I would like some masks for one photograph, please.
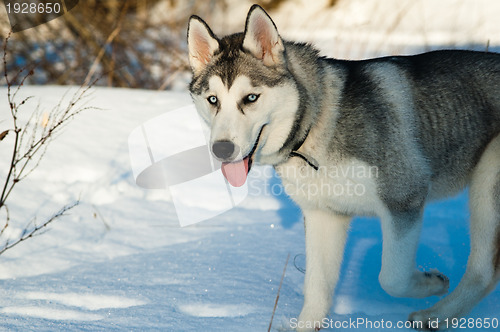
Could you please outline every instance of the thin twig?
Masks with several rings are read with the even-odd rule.
[[[7,44],[13,30],[11,30],[5,40],[3,57],[4,69],[4,76],[6,81],[7,87],[7,91],[8,101],[13,122],[14,129],[13,129],[15,137],[13,149],[9,171],[6,178],[2,191],[0,195],[0,208],[5,205],[6,195],[7,190],[11,176],[15,169],[15,163],[18,150],[19,135],[20,131],[17,126],[17,110],[14,103],[11,98],[11,83],[8,78],[6,56],[7,58]]]
[[[6,215],[6,219],[5,224],[0,232],[0,236],[2,236],[5,231],[9,226],[10,217],[10,213],[7,205],[3,205],[4,209],[5,207]]]
[[[100,50],[89,71],[83,85],[87,85],[90,81],[96,70],[102,58],[105,54],[106,49],[113,41],[120,31],[122,26],[122,22],[129,5],[127,1],[123,7],[116,27],[110,34],[104,44]]]
[[[66,214],[66,212],[70,210],[76,206],[81,202],[77,201],[73,203],[65,206],[55,214],[42,224],[35,226],[32,230],[28,231],[28,227],[25,228],[22,236],[12,243],[7,242],[4,247],[0,251],[0,255],[4,253],[7,250],[30,238],[34,237],[40,231],[46,227],[52,222]]]
[[[107,231],[111,230],[111,228],[107,222],[106,221],[99,209],[98,209],[96,205],[92,205],[95,211],[94,216],[99,218],[101,220],[105,227]]]
[[[286,270],[290,256],[290,253],[288,253],[287,257],[283,271],[280,282],[276,297],[274,306],[270,322],[268,330],[268,332],[272,331],[271,330],[273,320],[278,303],[279,299],[279,296],[282,285],[286,271]]]
[[[11,132],[15,134],[12,155],[5,180],[0,189],[0,210],[5,209],[6,213],[5,223],[0,228],[0,235],[5,237],[0,251],[0,255],[22,242],[39,234],[52,222],[64,215],[71,209],[79,204],[79,200],[72,204],[65,206],[42,224],[36,225],[36,217],[24,227],[20,235],[12,239],[5,233],[10,225],[10,213],[6,203],[9,196],[18,183],[31,173],[37,167],[44,156],[50,142],[70,120],[78,114],[92,107],[84,107],[88,90],[96,83],[96,79],[86,86],[81,86],[73,95],[67,104],[63,106],[64,95],[57,106],[48,113],[41,113],[39,105],[32,113],[27,123],[20,125],[18,121],[18,114],[21,107],[33,97],[24,98],[17,104],[16,99],[18,92],[29,76],[33,75],[33,70],[25,71],[26,67],[18,71],[17,76],[9,79],[7,67],[7,53],[8,44],[11,32],[5,40],[3,51],[4,77],[7,85],[7,95],[12,121],[12,128],[0,133],[1,139]],[[20,74],[24,75],[17,88],[14,88],[13,83]],[[42,114],[48,114],[41,124]]]

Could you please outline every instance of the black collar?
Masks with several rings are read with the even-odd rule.
[[[292,157],[298,157],[304,160],[305,161],[313,168],[317,171],[319,168],[317,161],[310,157],[306,156],[298,151],[301,147],[307,138],[309,134],[311,127],[310,127],[305,134],[303,139],[297,142],[294,147],[290,153],[291,158]]]

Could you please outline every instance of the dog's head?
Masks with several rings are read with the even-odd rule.
[[[223,172],[233,175],[233,181],[228,177],[229,181],[233,183],[244,181],[253,161],[277,164],[279,152],[289,135],[293,124],[299,98],[293,78],[288,69],[286,47],[270,17],[259,5],[253,5],[248,13],[244,32],[231,35],[219,39],[202,19],[196,16],[190,18],[188,32],[189,60],[193,75],[190,91],[198,112],[210,127],[211,132],[210,145],[213,155],[223,163]]]

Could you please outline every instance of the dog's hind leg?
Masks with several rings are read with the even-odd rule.
[[[389,294],[396,297],[406,297],[421,298],[433,295],[440,295],[444,294],[448,291],[449,283],[448,278],[442,274],[436,271],[430,272],[424,272],[416,270],[416,256],[422,223],[421,214],[422,216],[422,207],[416,207],[405,212],[393,213],[382,217],[383,243],[382,266],[379,276],[379,281],[383,289]]]
[[[323,319],[328,313],[331,303],[332,294],[338,280],[350,221],[351,217],[336,215],[323,210],[304,210],[305,224],[306,254],[306,270],[304,284],[304,305],[298,320],[298,326],[297,331],[310,331],[319,330]]]
[[[431,322],[440,321],[439,329],[446,329],[446,318],[449,326],[452,318],[458,318],[465,315],[485,296],[494,289],[500,276],[500,135],[489,143],[472,175],[470,187],[470,197],[471,219],[470,227],[471,239],[471,250],[465,274],[456,289],[449,295],[429,309],[411,314],[409,320],[423,322],[423,330],[436,330],[426,324],[431,318]]]

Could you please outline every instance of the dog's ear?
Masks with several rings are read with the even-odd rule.
[[[262,59],[265,65],[270,66],[280,64],[284,62],[284,47],[282,39],[279,35],[276,27],[272,20],[260,5],[253,5],[249,11],[246,22],[244,35],[243,48],[251,53],[258,59]]]
[[[206,23],[202,19],[195,15],[192,15],[189,21],[188,36],[189,62],[194,74],[200,73],[213,56],[215,51],[219,48],[219,43],[217,39]]]

